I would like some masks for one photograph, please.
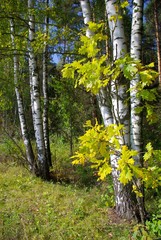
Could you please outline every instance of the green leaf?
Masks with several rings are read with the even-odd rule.
[[[135,112],[138,114],[142,112],[144,108],[144,106],[140,107],[142,106],[139,106],[135,108]]]
[[[143,100],[151,101],[155,101],[156,99],[156,95],[157,93],[154,88],[154,90],[152,89],[153,90],[146,89],[142,89],[144,90],[140,91],[139,96],[142,97]]]
[[[123,71],[124,75],[127,79],[131,79],[135,76],[138,71],[138,69],[135,65],[129,64],[127,66],[126,64],[123,68]]]
[[[147,152],[145,153],[143,157],[144,161],[146,161],[150,159],[152,157],[153,149],[151,142],[149,142],[146,146],[146,148]]]
[[[70,78],[74,79],[74,77],[75,69],[70,66],[71,65],[66,64],[65,68],[63,68],[62,73],[63,73],[63,77],[66,78]]]

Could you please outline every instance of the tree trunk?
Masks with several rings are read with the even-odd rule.
[[[107,126],[112,123],[117,124],[123,124],[125,134],[122,134],[122,137],[120,137],[120,144],[130,147],[130,119],[129,108],[130,110],[129,102],[127,103],[128,96],[127,91],[129,89],[129,85],[126,79],[122,78],[114,81],[111,81],[111,85],[107,87],[107,89],[102,88],[97,96],[99,106],[105,126]],[[125,186],[119,182],[119,178],[120,174],[118,170],[118,162],[119,156],[115,155],[111,155],[111,160],[112,172],[115,196],[116,211],[118,215],[126,219],[139,218],[139,205],[136,198],[135,194],[132,193],[132,188],[131,183]],[[111,38],[112,48],[113,62],[123,56],[127,53],[127,45],[125,37],[124,29],[123,20],[117,17],[117,16],[121,14],[119,11],[119,6],[116,0],[105,0],[107,14],[109,27]],[[88,24],[89,21],[91,21],[91,15],[89,3],[87,0],[85,1],[81,1],[80,0],[85,24]],[[88,37],[92,37],[93,33],[87,27],[86,36]],[[118,19],[112,20],[114,16]]]
[[[112,102],[111,98],[110,89],[108,92],[108,87],[106,88],[101,88],[98,94],[97,93],[97,98],[99,107],[102,117],[104,125],[107,126],[113,123],[113,118],[111,109],[112,107]]]
[[[48,179],[49,177],[49,168],[46,156],[44,139],[43,130],[43,123],[41,111],[40,90],[40,83],[38,75],[38,70],[36,58],[33,46],[32,45],[35,39],[35,26],[34,11],[34,7],[33,0],[28,0],[29,16],[29,61],[30,75],[31,73],[30,79],[31,87],[30,85],[32,97],[31,95],[32,102],[30,103],[33,104],[32,109],[33,120],[35,133],[36,144],[37,148],[38,160],[38,164],[40,177],[44,179]]]
[[[116,124],[123,124],[125,133],[120,139],[120,144],[130,146],[130,132],[129,109],[129,103],[125,102],[128,98],[127,91],[129,87],[127,80],[123,78],[112,82],[111,83],[112,110],[114,122]],[[112,173],[114,186],[115,197],[116,211],[118,215],[122,217],[127,219],[138,218],[138,211],[136,205],[137,201],[135,195],[133,196],[132,192],[132,188],[130,184],[124,186],[120,183],[119,178],[119,172],[117,169],[119,156],[113,155],[111,158]],[[125,37],[123,20],[117,17],[120,13],[119,6],[116,0],[105,0],[107,14],[108,18],[108,22],[110,31],[112,45],[113,51],[113,62],[123,56],[127,53],[127,46]],[[116,19],[112,20],[115,15]]]
[[[97,95],[97,99],[99,107],[102,117],[103,121],[105,126],[107,126],[112,123],[113,123],[113,119],[111,111],[111,105],[110,96],[108,96],[108,92],[106,88],[101,88],[98,94]],[[92,21],[92,17],[90,5],[89,0],[83,0],[81,1],[80,2],[82,11],[84,20],[84,24],[88,25],[88,22]],[[86,36],[90,38],[91,37],[93,36],[93,33],[88,27],[86,31]]]
[[[28,133],[28,131],[26,121],[23,104],[23,100],[20,89],[19,84],[18,76],[19,66],[18,56],[15,43],[15,38],[14,23],[13,19],[10,19],[10,23],[11,35],[12,45],[14,52],[13,63],[14,61],[14,81],[16,97],[17,98],[18,112],[20,123],[21,131],[26,151],[26,156],[29,167],[30,170],[34,173],[36,173],[36,168],[35,159],[32,147]]]
[[[141,114],[136,114],[136,109],[139,105],[140,107],[141,102],[139,98],[137,98],[137,92],[136,87],[138,83],[140,80],[139,75],[136,75],[134,79],[131,80],[130,84],[131,92],[130,90],[131,110],[131,130],[130,134],[131,140],[131,148],[138,151],[138,155],[135,158],[135,163],[140,166],[142,166],[142,158],[141,154],[142,150],[141,127]],[[132,18],[131,39],[131,47],[130,51],[131,57],[137,60],[140,60],[141,58],[142,35],[143,15],[143,0],[133,0],[133,9]],[[144,222],[144,215],[145,217],[144,208],[144,200],[143,196],[142,198],[137,197],[138,202],[141,221]],[[138,187],[139,185],[139,190],[143,192],[143,188],[138,180],[137,185]]]
[[[92,16],[91,11],[90,4],[89,0],[80,0],[81,7],[83,15],[84,20],[84,24],[87,25],[88,25],[89,22],[92,21]],[[86,36],[90,38],[91,37],[93,36],[93,33],[88,27],[86,31]]]
[[[47,68],[48,60],[48,48],[47,41],[45,41],[44,44],[43,61],[43,98],[44,102],[43,113],[43,130],[44,136],[45,148],[47,160],[50,167],[52,166],[51,157],[50,144],[49,135],[49,131],[48,114],[49,103],[48,92],[48,66]],[[44,31],[47,37],[48,37],[48,31],[49,19],[47,15],[45,18],[45,24]],[[46,6],[47,8],[49,4],[49,0],[46,0]]]
[[[130,90],[131,108],[131,148],[137,150],[140,154],[142,148],[141,143],[141,117],[138,113],[137,115],[135,111],[136,107],[140,106],[140,101],[141,100],[136,97],[137,92],[136,89],[135,89],[140,79],[138,74],[134,79],[131,80],[130,84],[131,92]],[[142,31],[142,20],[143,4],[142,0],[133,0],[133,12],[132,19],[131,38],[131,47],[130,51],[131,57],[137,60],[141,60]],[[140,161],[140,157],[138,155],[138,162]]]
[[[159,90],[161,90],[161,41],[159,32],[159,28],[158,13],[157,0],[154,0],[154,14],[155,30],[156,37],[157,51],[158,66],[159,80]]]

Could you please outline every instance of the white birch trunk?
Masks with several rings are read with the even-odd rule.
[[[121,80],[112,81],[111,85],[112,101],[114,123],[118,124],[119,123],[124,124],[125,128],[125,134],[123,139],[122,140],[122,144],[124,144],[129,145],[130,141],[129,132],[130,134],[129,123],[129,107],[127,103],[125,103],[125,99],[126,100],[128,95],[127,94],[128,84],[126,80],[125,79],[121,79]],[[119,12],[116,11],[117,0],[105,0],[108,20],[111,38],[112,45],[113,61],[114,61],[124,56],[127,52],[127,47],[125,35],[124,30],[123,20],[118,18],[117,17],[119,13]],[[116,16],[116,21],[110,19],[114,16]]]
[[[46,40],[44,43],[43,60],[43,98],[44,102],[43,113],[43,125],[44,139],[46,155],[48,163],[48,164],[51,168],[52,165],[51,158],[50,144],[49,137],[49,131],[48,124],[49,126],[48,119],[48,110],[49,106],[48,91],[48,66],[47,68],[48,60],[48,46]],[[49,19],[46,15],[45,20],[44,34],[45,33],[47,37],[48,35],[48,31]],[[50,6],[49,5],[49,0],[46,0],[46,7]]]
[[[131,92],[130,90],[131,108],[131,148],[137,150],[140,154],[142,146],[141,139],[141,118],[140,114],[136,114],[135,108],[136,109],[140,104],[140,99],[136,97],[137,92],[135,88],[139,81],[139,75],[138,75],[133,79],[131,80],[130,84]],[[143,1],[141,0],[133,0],[133,12],[132,19],[131,40],[131,47],[130,51],[131,57],[137,60],[139,60],[141,57],[142,34],[142,25],[143,5]],[[140,155],[139,153],[136,159],[136,160],[139,165],[140,162]]]
[[[138,83],[140,80],[139,75],[136,75],[134,79],[131,80],[130,84],[131,92],[130,90],[131,111],[131,127],[130,132],[131,144],[131,148],[138,151],[138,155],[135,158],[135,163],[138,165],[142,166],[141,151],[142,151],[141,126],[141,114],[137,114],[136,112],[136,108],[141,105],[140,104],[141,102],[139,98],[137,98],[137,92],[136,87]],[[133,0],[132,24],[131,31],[131,46],[130,51],[131,57],[137,60],[140,60],[141,58],[142,35],[143,7],[143,0]],[[137,197],[137,199],[139,210],[141,221],[144,222],[145,215],[144,206],[144,200],[143,196],[142,198]],[[143,187],[139,180],[138,182],[137,180],[137,185],[140,189],[139,190],[143,192]]]
[[[159,11],[157,7],[158,6],[158,2],[157,1],[159,0],[154,0],[154,14],[155,30],[156,37],[157,53],[158,66],[159,80],[159,92],[161,89],[161,38],[159,32],[159,24],[158,13],[159,15],[158,11]]]
[[[29,169],[33,172],[37,171],[36,170],[35,167],[34,155],[28,132],[25,115],[24,111],[23,100],[21,92],[19,88],[19,82],[18,78],[19,64],[17,52],[15,44],[15,38],[14,23],[13,19],[10,19],[11,38],[12,42],[12,46],[14,50],[14,55],[13,59],[14,65],[14,81],[16,97],[17,98],[18,112],[20,122],[21,132],[26,151],[26,155],[29,167]]]
[[[126,101],[128,97],[127,93],[128,87],[128,82],[124,79],[120,79],[111,82],[112,106],[112,111],[115,124],[123,124],[125,129],[125,135],[120,138],[120,144],[130,146],[130,132],[129,109],[129,105]],[[124,30],[123,20],[118,18],[119,13],[119,6],[116,0],[105,0],[107,14],[112,44],[113,60],[114,61],[124,56],[127,52],[127,48]],[[136,212],[134,209],[135,205],[131,191],[131,186],[124,186],[120,183],[119,178],[119,171],[117,170],[118,164],[118,160],[119,156],[113,155],[111,158],[112,173],[113,179],[115,196],[116,210],[119,216],[129,219],[135,217],[136,217]],[[116,17],[115,21],[111,18]]]
[[[92,21],[92,16],[90,6],[89,0],[80,0],[80,3],[83,15],[84,20],[84,24],[87,25],[88,25],[89,22]],[[89,37],[89,38],[93,36],[93,32],[89,29],[87,28],[86,32],[86,36]]]
[[[44,140],[43,129],[43,123],[41,111],[40,90],[40,84],[38,76],[38,69],[37,65],[36,58],[32,44],[34,42],[35,38],[35,24],[34,13],[31,11],[34,11],[34,7],[33,0],[28,0],[29,16],[29,65],[30,71],[29,71],[31,75],[30,77],[31,89],[31,95],[32,93],[31,99],[32,109],[33,119],[35,134],[37,150],[38,157],[38,161],[40,176],[45,179],[47,179],[49,174],[49,168],[46,157]]]
[[[107,126],[113,123],[113,119],[111,111],[111,105],[110,96],[108,96],[108,92],[107,89],[103,88],[102,87],[97,95],[97,99],[99,106],[99,107],[103,121],[104,125]],[[80,2],[83,15],[84,20],[84,24],[88,25],[88,22],[92,21],[92,17],[89,0],[81,0]],[[86,31],[86,36],[90,38],[91,37],[93,36],[93,33],[88,27]]]
[[[107,90],[107,88],[101,88],[98,94],[97,93],[97,98],[99,106],[99,107],[102,117],[104,125],[107,126],[111,124],[113,124],[113,118],[111,109],[112,107],[112,103],[110,91]]]

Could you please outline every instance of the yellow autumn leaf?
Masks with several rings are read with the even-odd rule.
[[[133,171],[136,176],[137,177],[143,179],[144,178],[144,174],[143,169],[139,168],[139,166],[134,165],[132,166],[131,167]]]
[[[121,3],[121,8],[125,8],[129,5],[128,1],[125,1]]]
[[[139,197],[143,197],[143,194],[137,189],[136,185],[133,185],[132,188],[133,188],[133,192]]]
[[[125,184],[124,185],[128,183],[128,182],[132,180],[133,175],[130,169],[128,168],[127,167],[125,171],[125,169],[121,171],[119,179],[121,183]]]
[[[127,161],[128,164],[133,165],[134,165],[134,161],[135,162],[133,158],[129,158]]]
[[[75,155],[70,158],[72,158],[76,159],[72,161],[72,164],[75,165],[80,164],[84,165],[85,163],[85,156],[84,155],[80,153],[76,153]]]
[[[105,162],[101,168],[100,166],[98,173],[99,179],[103,181],[104,179],[105,181],[106,176],[110,174],[112,170],[111,166],[106,162],[106,164]]]

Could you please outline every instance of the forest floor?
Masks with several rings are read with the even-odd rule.
[[[86,187],[60,183],[44,182],[40,179],[33,176],[23,167],[21,167],[13,163],[0,163],[0,240],[51,240],[100,240],[112,239],[115,240],[128,240],[132,239],[132,233],[134,224],[118,218],[113,207],[108,206],[110,202],[109,197],[105,189],[104,184],[97,186]]]

